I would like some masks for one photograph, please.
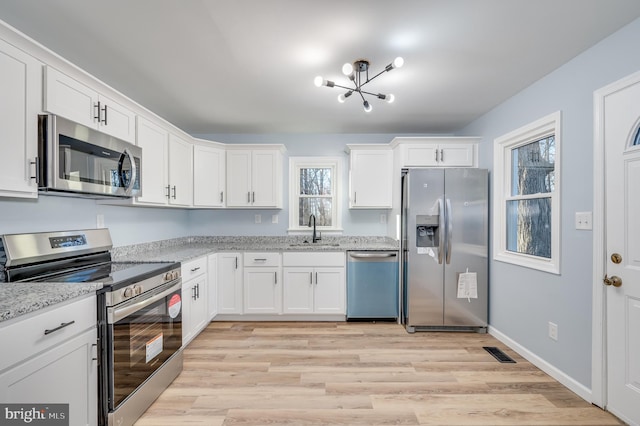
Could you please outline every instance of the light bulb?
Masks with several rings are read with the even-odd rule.
[[[324,80],[322,76],[316,76],[314,80],[314,83],[316,87],[320,87],[324,84]]]
[[[348,76],[352,74],[353,72],[353,65],[350,63],[345,63],[342,68],[342,71],[344,75]]]
[[[394,68],[398,68],[402,67],[404,63],[404,59],[402,57],[398,57],[394,59],[393,64]]]
[[[365,112],[369,112],[373,109],[372,108],[368,101],[364,101],[363,105],[364,107]]]
[[[387,96],[386,94],[386,99],[385,99],[387,103],[393,103],[395,98],[393,94],[388,94]]]
[[[339,103],[344,103],[346,99],[344,95],[345,94],[341,94],[337,96],[339,97],[337,98]]]

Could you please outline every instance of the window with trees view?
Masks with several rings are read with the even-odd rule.
[[[559,274],[559,219],[559,188],[558,184],[559,170],[560,112],[557,112],[495,140],[494,155],[494,214],[495,218],[494,235],[494,259]]]
[[[315,158],[297,157],[291,157],[290,162],[290,230],[303,230],[308,228],[311,215],[315,216],[317,228],[328,230],[336,230],[340,228],[338,209],[337,182],[339,175],[339,159],[320,157]]]

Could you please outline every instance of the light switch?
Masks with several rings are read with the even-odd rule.
[[[578,230],[592,230],[592,212],[575,212],[575,228]]]

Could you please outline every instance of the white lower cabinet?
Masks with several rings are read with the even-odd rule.
[[[68,425],[95,425],[97,421],[97,361],[96,296],[91,296],[72,303],[46,310],[28,318],[0,327],[0,340],[4,342],[13,342],[11,351],[5,351],[0,362],[0,400],[4,403],[18,403],[28,408],[28,404],[69,404],[69,412]]]
[[[283,313],[288,314],[346,314],[345,254],[341,252],[315,253],[296,253],[283,253]]]
[[[282,285],[280,261],[281,257],[279,253],[244,253],[244,274],[243,278],[244,296],[244,308],[243,312],[246,314],[280,314],[282,311]]]
[[[242,253],[217,253],[218,269],[217,279],[218,299],[218,314],[243,314],[243,301],[242,296],[243,294]]]
[[[208,313],[207,315],[210,322],[218,313],[218,296],[217,292],[218,272],[218,258],[216,253],[208,255],[207,260],[207,273],[208,279],[207,294],[208,301],[207,305]]]
[[[188,344],[191,341],[205,328],[209,321],[208,312],[207,283],[207,257],[202,257],[182,264],[182,275],[183,279],[182,294],[183,301],[182,316],[183,346]]]

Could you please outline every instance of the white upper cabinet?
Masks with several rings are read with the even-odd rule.
[[[192,205],[193,195],[193,153],[192,155],[193,145],[189,141],[170,133],[169,138],[169,183],[170,189],[169,202],[171,205],[184,206],[188,206]]]
[[[350,152],[350,179],[349,208],[382,208],[387,209],[392,207],[393,159],[393,152],[388,146],[376,147],[348,145]]]
[[[78,123],[110,135],[133,143],[135,139],[135,113],[120,103],[102,94],[88,86],[49,66],[45,66],[45,75],[44,110],[54,114],[62,116]]]
[[[399,147],[400,163],[401,167],[477,167],[477,145],[481,139],[474,137],[399,137],[394,139],[391,145],[393,147]]]
[[[2,162],[0,169],[0,196],[31,198],[37,198],[36,166],[37,146],[37,116],[41,109],[42,83],[42,64],[31,56],[5,42],[0,40],[0,91],[2,98],[0,105],[0,155]]]
[[[225,203],[226,161],[224,148],[213,143],[205,143],[203,140],[203,144],[196,144],[193,148],[193,166],[194,170],[193,191],[193,203],[194,207],[224,207]]]
[[[259,207],[282,208],[282,146],[274,146],[248,150],[246,144],[240,149],[228,146],[226,155],[227,169],[226,179],[227,191],[226,207],[239,207],[252,208]]]
[[[168,152],[169,132],[163,128],[148,120],[138,115],[137,122],[137,145],[143,149],[143,155],[141,181],[142,189],[142,195],[137,198],[137,202],[154,204],[159,205],[167,205],[169,198],[168,169]]]

